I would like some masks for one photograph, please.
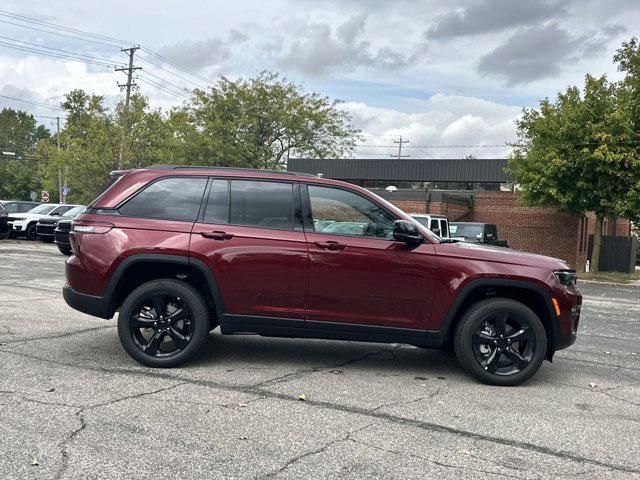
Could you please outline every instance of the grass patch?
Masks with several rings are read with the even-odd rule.
[[[636,270],[635,272],[630,274],[618,272],[598,272],[597,274],[578,272],[578,278],[580,279],[603,282],[614,283],[628,284],[634,281],[640,280],[640,270]]]

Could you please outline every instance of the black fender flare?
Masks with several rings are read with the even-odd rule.
[[[218,318],[221,318],[225,311],[223,300],[216,280],[211,270],[203,261],[182,255],[172,254],[133,254],[121,261],[112,274],[110,279],[104,292],[103,297],[108,297],[110,317],[115,311],[115,306],[112,301],[122,278],[126,271],[133,265],[137,263],[170,263],[194,268],[200,272],[205,279],[214,299]]]
[[[557,316],[551,298],[551,294],[549,290],[538,284],[530,281],[503,279],[497,278],[480,278],[472,280],[464,286],[452,304],[443,321],[440,330],[429,332],[429,336],[439,338],[444,342],[450,332],[451,326],[466,298],[474,291],[479,288],[488,287],[508,287],[533,291],[542,297],[546,305],[551,323],[552,333],[556,339],[560,333]],[[549,339],[551,345],[552,339]]]

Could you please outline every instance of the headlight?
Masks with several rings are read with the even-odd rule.
[[[567,287],[575,287],[577,282],[577,275],[575,271],[555,271],[554,274],[559,283]]]

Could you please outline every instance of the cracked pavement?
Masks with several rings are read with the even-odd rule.
[[[451,353],[403,346],[329,341],[210,335],[203,351],[185,367],[166,370],[145,368],[128,357],[119,344],[115,322],[89,317],[67,307],[61,295],[65,259],[53,245],[2,240],[0,252],[0,470],[6,479],[139,478],[518,478],[640,478],[640,288],[582,283],[584,306],[578,343],[556,354],[553,364],[545,362],[535,378],[520,387],[500,388],[481,385],[464,374]],[[307,402],[297,399],[304,392]]]

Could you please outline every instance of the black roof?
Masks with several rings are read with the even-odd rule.
[[[508,182],[509,178],[503,169],[507,166],[507,159],[415,159],[411,158],[351,159],[309,159],[297,158],[288,160],[287,170],[312,174],[322,174],[323,177],[341,180],[383,180],[412,181],[490,182],[501,183]]]

